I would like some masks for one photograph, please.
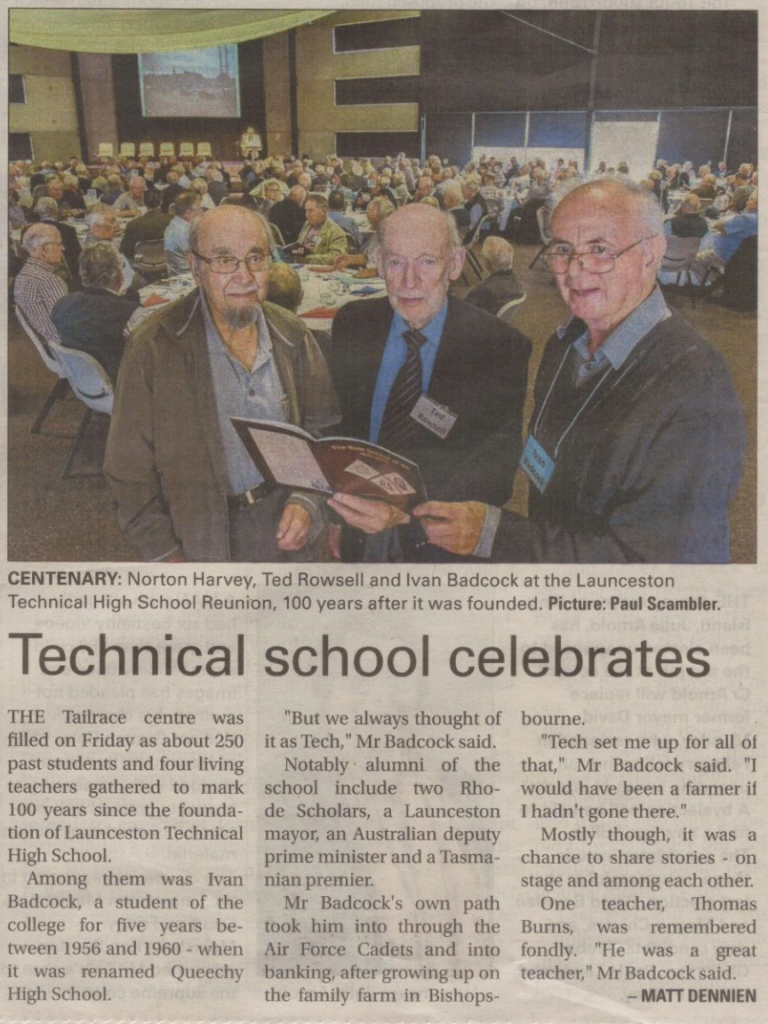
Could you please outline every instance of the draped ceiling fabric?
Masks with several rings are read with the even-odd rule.
[[[308,10],[229,10],[149,9],[17,8],[10,11],[10,41],[17,44],[75,52],[118,53],[169,52],[243,42],[296,28],[334,13],[332,9]]]

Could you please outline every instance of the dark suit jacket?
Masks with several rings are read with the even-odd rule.
[[[305,216],[303,207],[296,204],[293,200],[286,198],[272,206],[269,212],[269,220],[278,227],[286,244],[291,244],[297,241],[299,234],[305,223]]]
[[[120,246],[120,250],[129,260],[133,259],[137,243],[150,240],[159,240],[163,238],[165,230],[173,218],[157,209],[149,211],[143,215],[128,221]]]
[[[106,289],[87,287],[83,290],[66,295],[55,303],[51,312],[51,317],[64,346],[87,352],[99,361],[113,382],[116,378],[124,347],[123,331],[128,320],[138,306],[138,301],[115,295]]]
[[[162,191],[162,196],[161,209],[163,213],[169,213],[169,208],[175,201],[176,197],[185,191],[182,186],[177,183],[175,184],[168,185],[166,189]]]
[[[229,196],[229,189],[223,181],[212,181],[208,183],[208,193],[211,197],[216,205],[220,205],[223,199]]]
[[[521,450],[522,416],[531,343],[527,338],[498,319],[449,296],[448,313],[428,392],[431,398],[457,415],[457,420],[445,440],[419,425],[419,438],[412,449],[400,452],[419,464],[429,498],[448,501],[476,500],[503,506],[511,495],[513,479]],[[368,439],[374,390],[393,315],[388,298],[351,302],[341,309],[334,320],[330,351],[331,372],[341,406],[342,420],[334,434]]]

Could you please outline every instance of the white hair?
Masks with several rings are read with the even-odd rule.
[[[50,241],[50,232],[54,230],[60,239],[60,236],[56,228],[49,224],[39,223],[30,226],[25,232],[21,243],[23,247],[28,253],[33,254],[40,247]]]
[[[511,269],[513,265],[514,250],[511,244],[505,239],[499,236],[490,236],[484,242],[482,248],[482,255],[492,272]]]

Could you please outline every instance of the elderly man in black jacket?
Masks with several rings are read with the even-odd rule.
[[[119,254],[111,244],[102,242],[83,249],[80,259],[80,275],[84,290],[65,295],[52,307],[51,318],[64,346],[87,352],[101,364],[113,382],[117,379],[118,370],[124,347],[124,332],[128,321],[139,305],[138,301],[121,295],[122,279],[122,266]]]
[[[388,298],[363,300],[345,305],[334,320],[331,348],[331,369],[341,406],[339,434],[371,440],[418,463],[428,495],[442,501],[461,501],[482,493],[485,501],[503,505],[510,496],[514,471],[521,447],[522,406],[525,398],[530,341],[492,316],[448,295],[450,283],[460,276],[465,257],[451,216],[425,204],[412,204],[399,209],[381,223],[376,262],[387,286]],[[346,533],[343,553],[349,559],[422,561],[447,560],[445,555],[427,542],[422,529],[390,504],[339,494],[328,503],[355,533]]]

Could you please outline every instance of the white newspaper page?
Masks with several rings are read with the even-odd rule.
[[[745,474],[731,506],[731,558],[722,564],[519,561],[470,556],[428,560],[341,561],[321,542],[280,562],[177,561],[174,545],[146,562],[120,533],[105,477],[60,474],[84,407],[73,393],[55,406],[41,432],[31,432],[55,377],[17,320],[11,286],[4,372],[9,413],[3,425],[9,472],[0,585],[2,680],[0,713],[0,1020],[5,1024],[162,1024],[332,1024],[763,1024],[768,1017],[766,749],[768,734],[765,526],[756,481],[766,437],[756,427],[766,382],[754,311],[734,311],[682,289],[669,302],[705,336],[710,323],[746,418]],[[26,123],[18,99],[8,105],[8,160],[29,134],[35,164],[81,142],[57,122],[86,115],[86,138],[128,113],[137,80],[117,74],[135,54],[109,37],[73,80],[77,51],[46,48],[44,36],[17,44],[3,22],[12,79],[21,75],[37,121]],[[653,112],[619,109],[606,83],[593,98],[592,166],[635,158],[644,172],[650,136],[678,101],[660,88]],[[533,408],[533,383],[548,337],[569,315],[544,267],[530,265],[540,246],[519,244],[515,266],[533,289],[514,324],[534,342],[524,426]],[[221,15],[219,48],[240,43],[241,101],[253,55],[236,23],[262,7],[193,3],[132,7],[132,15],[177,15],[178,31]],[[603,46],[609,50],[608,14],[638,5],[549,4],[573,17],[559,22],[552,50],[590,62],[597,37],[579,28],[577,14],[605,12]],[[247,123],[252,104],[231,125],[226,167],[241,168],[240,137],[290,150],[292,132],[273,113]],[[412,53],[387,69],[375,52],[340,69],[330,43],[317,57],[318,90],[334,79],[410,75]],[[73,466],[100,469],[109,421],[93,422]],[[704,30],[701,37],[680,37],[680,57],[697,77],[716,52]],[[344,132],[304,119],[298,126],[315,162]],[[544,5],[487,7],[518,18],[521,32],[546,27]],[[445,80],[445,126],[462,111],[455,98],[467,86],[460,61]],[[643,6],[658,17],[658,38],[677,32],[675,16],[697,4]],[[309,52],[305,27],[287,23],[286,62]],[[360,4],[327,9],[336,26],[371,12]],[[63,34],[71,14],[123,10],[70,4],[57,7]],[[729,98],[722,123],[734,138],[744,111]],[[164,498],[139,510],[149,525],[170,514]],[[524,513],[527,483],[519,472],[509,512]],[[403,126],[394,104],[381,105],[381,131]],[[94,111],[94,70],[104,68],[104,111]],[[295,98],[300,118],[316,109],[304,81]],[[754,3],[738,6],[755,17],[745,53],[765,27]],[[542,87],[553,73],[570,89],[572,69],[541,66]],[[530,158],[542,147],[547,166],[559,155],[528,131]],[[11,234],[8,274],[17,276],[20,239]],[[172,458],[153,468],[161,489],[175,469]],[[298,461],[302,453],[281,443],[273,458]],[[2,5],[5,15],[35,12],[39,4]],[[262,11],[287,17],[300,9],[280,3]],[[373,131],[374,123],[348,120],[346,131]],[[410,488],[399,475],[390,474],[392,495]],[[621,149],[609,127],[628,122]],[[208,499],[190,484],[188,508]],[[467,121],[479,140],[482,110]],[[286,76],[266,92],[277,104]],[[107,163],[76,149],[96,171]],[[538,110],[531,84],[523,110]],[[195,60],[171,70],[197,75]],[[518,144],[498,150],[506,165]],[[732,5],[707,3],[712,16]],[[610,81],[597,60],[597,84]]]

